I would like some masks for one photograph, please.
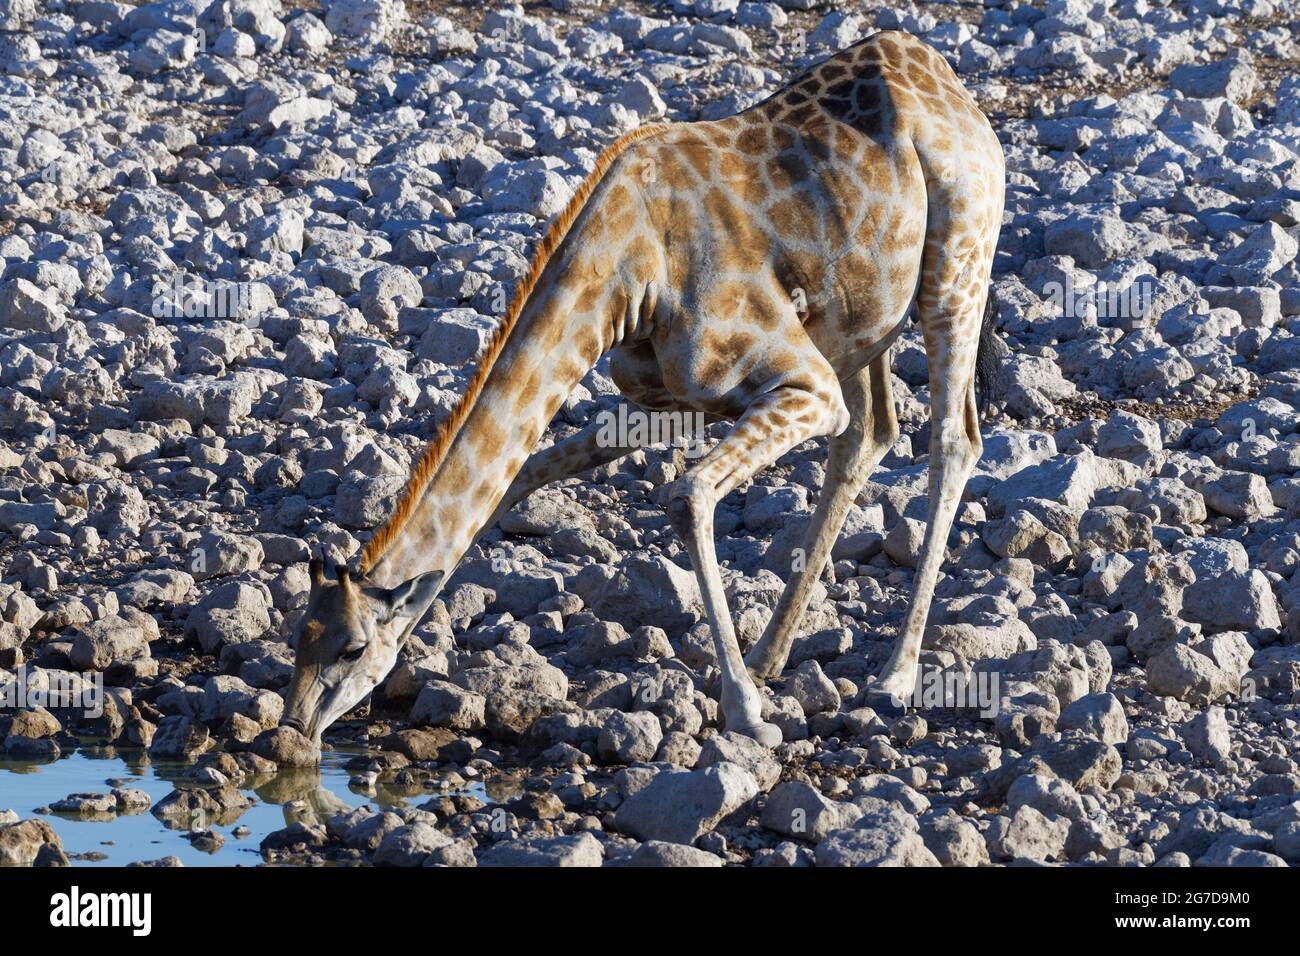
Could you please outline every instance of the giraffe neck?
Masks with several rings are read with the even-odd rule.
[[[566,397],[620,334],[610,307],[627,299],[606,286],[595,299],[583,286],[548,280],[553,271],[561,276],[593,274],[580,254],[550,265],[520,314],[438,468],[414,506],[413,511],[369,571],[371,581],[388,588],[427,571],[442,570],[450,574],[494,512],[508,488]]]
[[[553,220],[492,344],[488,348],[461,402],[419,460],[392,514],[362,550],[361,566],[373,582],[387,588],[433,570],[449,574],[493,514],[545,428],[572,389],[607,350],[646,331],[643,321],[654,309],[656,282],[663,278],[663,254],[640,234],[648,219],[638,188],[648,180],[645,166],[620,160],[630,144],[659,135],[666,127],[650,125],[631,132],[605,150],[564,211]]]

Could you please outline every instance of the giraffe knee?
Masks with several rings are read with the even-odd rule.
[[[838,436],[849,428],[852,418],[839,388],[835,388],[829,398],[826,417],[826,433],[831,436]]]
[[[706,513],[705,509],[709,506],[697,489],[688,481],[684,479],[675,483],[669,488],[666,513],[674,529],[683,540],[688,540],[695,532]]]
[[[983,447],[980,416],[979,412],[973,397],[967,400],[964,420],[967,437],[977,457],[982,456]]]
[[[941,423],[934,433],[934,442],[937,446],[938,453],[946,460],[963,463],[975,463],[982,451],[982,444],[977,433],[973,440],[963,420],[948,420]]]

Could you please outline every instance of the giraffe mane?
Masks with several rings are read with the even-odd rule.
[[[549,260],[561,243],[594,190],[618,156],[631,144],[666,130],[666,123],[641,127],[625,134],[604,149],[599,156],[592,171],[578,187],[562,212],[553,219],[533,254],[528,272],[519,282],[506,313],[494,332],[460,401],[426,445],[411,473],[395,508],[366,543],[361,552],[360,565],[362,573],[369,572],[408,522],[483,388],[488,376]]]

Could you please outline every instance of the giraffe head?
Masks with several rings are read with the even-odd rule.
[[[345,565],[338,565],[335,583],[327,580],[321,560],[310,562],[311,587],[307,606],[295,632],[296,660],[281,724],[294,728],[319,745],[324,729],[364,699],[394,667],[400,648],[433,601],[446,574],[440,570],[422,574],[392,589],[377,587],[355,579]]]

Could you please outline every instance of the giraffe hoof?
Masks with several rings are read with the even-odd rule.
[[[868,688],[865,697],[865,705],[873,709],[882,719],[896,719],[903,716],[907,710],[903,699],[896,695],[880,689]]]
[[[760,721],[755,724],[726,729],[754,739],[768,749],[775,749],[783,740],[783,735],[779,727],[771,723]]]
[[[746,662],[747,671],[756,685],[763,686],[768,680],[773,680],[779,677],[780,673],[773,673],[767,668],[760,664],[751,664]]]
[[[744,662],[747,670],[753,679],[760,684],[779,677],[781,672],[773,668],[769,662],[755,654],[756,647],[745,658]]]

